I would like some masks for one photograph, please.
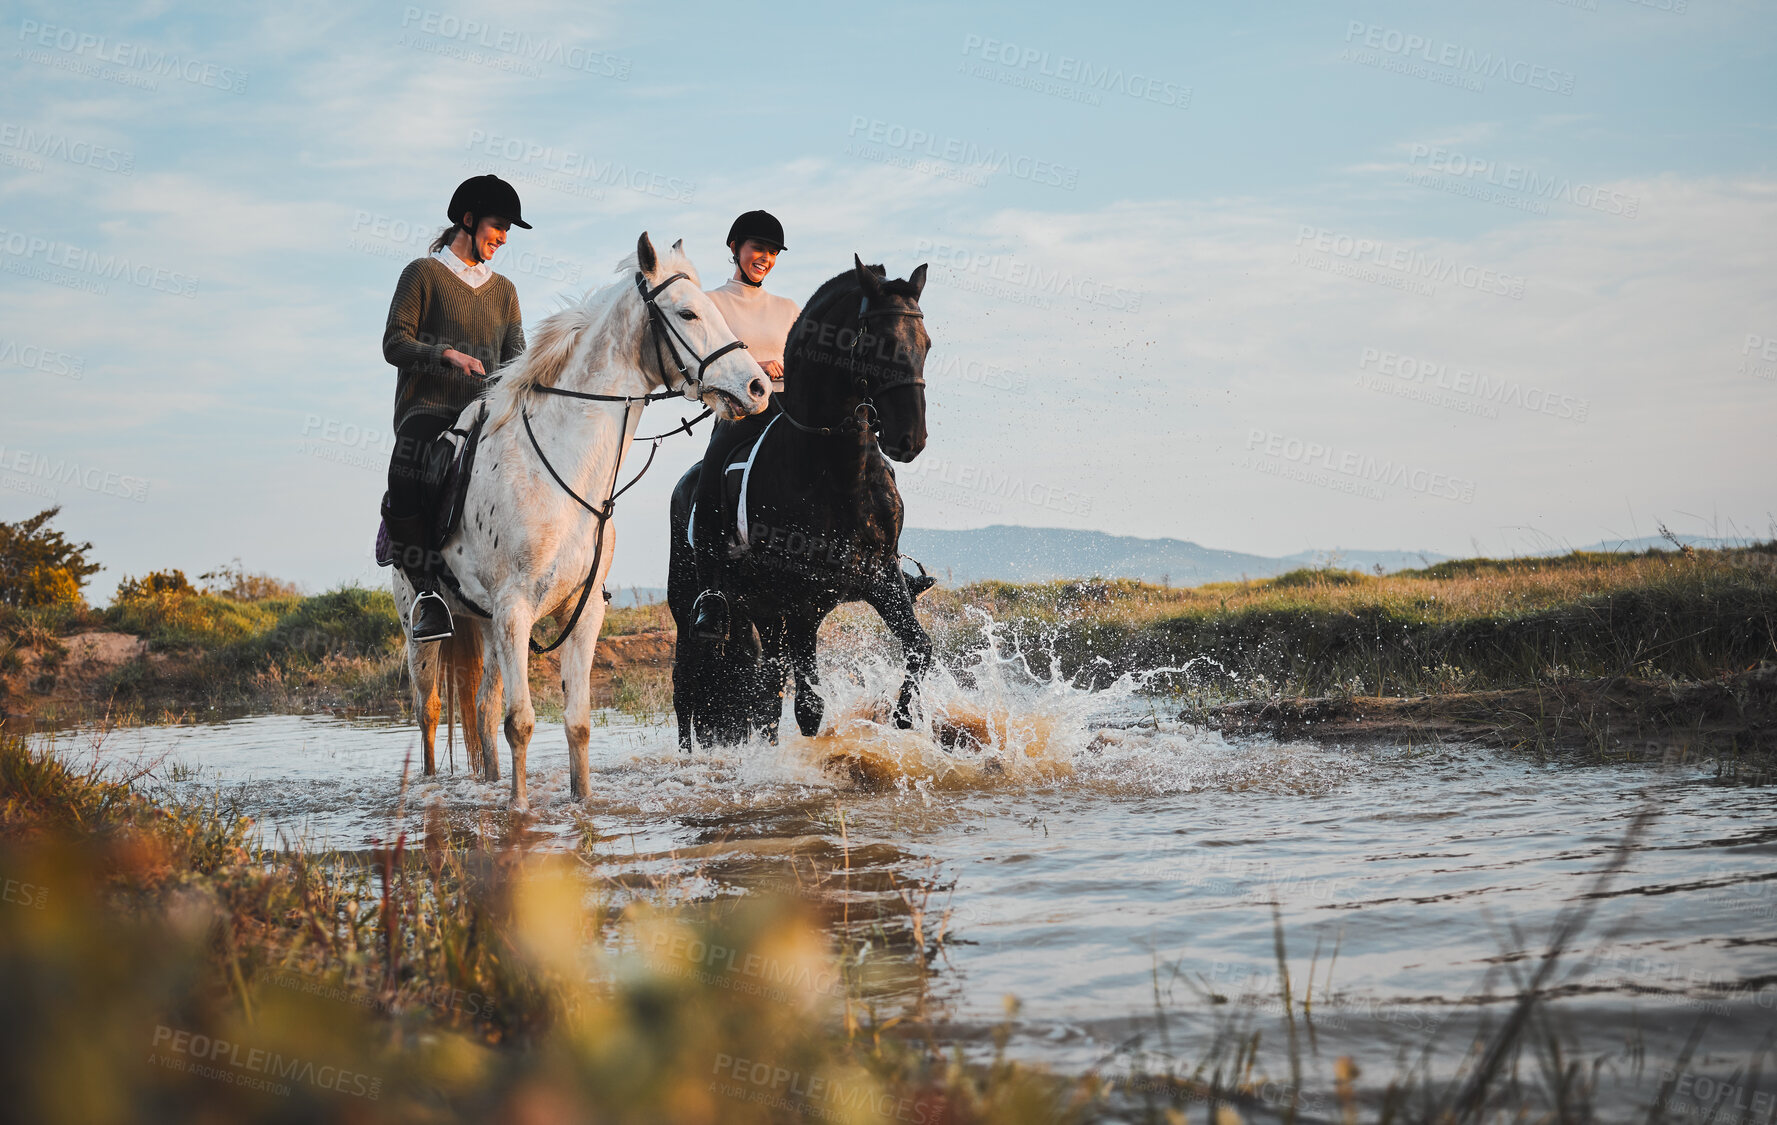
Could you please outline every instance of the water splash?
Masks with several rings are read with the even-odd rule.
[[[828,723],[815,738],[801,736],[786,709],[780,739],[786,755],[825,774],[870,787],[930,792],[1074,783],[1119,790],[1178,791],[1213,785],[1243,788],[1280,781],[1287,790],[1317,789],[1338,781],[1346,771],[1328,768],[1324,753],[1280,753],[1274,743],[1257,755],[1210,732],[1174,721],[1164,696],[1147,692],[1162,677],[1188,675],[1195,662],[1120,675],[1105,687],[1087,687],[1089,668],[1068,677],[1053,656],[1053,638],[1037,640],[1038,661],[985,612],[970,608],[983,640],[953,667],[938,663],[924,679],[909,729],[898,729],[890,712],[904,673],[899,657],[874,637],[855,636],[822,652],[819,687]]]

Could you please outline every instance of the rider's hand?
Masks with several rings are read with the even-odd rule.
[[[762,361],[760,365],[767,377],[775,381],[782,381],[784,374],[782,363],[777,360]]]
[[[479,359],[456,350],[446,348],[441,357],[446,364],[464,376],[474,376],[485,377],[485,369]]]

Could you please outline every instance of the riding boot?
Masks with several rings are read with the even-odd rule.
[[[437,591],[436,554],[429,546],[424,517],[419,514],[394,515],[385,508],[383,514],[396,564],[409,579],[417,593],[407,622],[409,635],[416,642],[439,640],[452,636],[453,624],[449,608]]]
[[[721,642],[727,638],[729,627],[729,607],[727,599],[721,588],[721,559],[709,557],[715,553],[697,545],[697,569],[701,591],[694,602],[692,632],[698,638],[706,641]]]

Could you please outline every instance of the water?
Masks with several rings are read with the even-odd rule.
[[[1449,1076],[1482,1023],[1506,1014],[1518,974],[1531,972],[1559,911],[1589,900],[1597,912],[1553,981],[1552,1018],[1588,1062],[1604,1057],[1604,1103],[1645,1104],[1698,1018],[1709,1021],[1670,1112],[1705,1114],[1726,1082],[1752,1105],[1770,1087],[1731,1077],[1777,1027],[1777,824],[1772,790],[1715,785],[1712,768],[1539,764],[1518,755],[1451,746],[1356,748],[1227,739],[1173,720],[1126,681],[1097,694],[1038,679],[990,647],[958,681],[942,677],[927,690],[933,725],[906,733],[880,723],[895,670],[863,649],[825,670],[832,733],[804,740],[786,719],[784,741],[680,754],[673,728],[602,711],[592,739],[591,834],[607,874],[680,877],[704,892],[751,885],[795,862],[798,872],[836,871],[848,855],[859,901],[900,902],[892,883],[924,896],[928,927],[948,911],[949,941],[937,983],[944,1035],[979,1052],[1013,996],[1012,1051],[1067,1071],[1190,1070],[1220,1033],[1262,1032],[1261,1074],[1288,1075],[1274,927],[1281,925],[1292,996],[1310,995],[1312,1019],[1298,1020],[1305,1090],[1328,1096],[1334,1058],[1352,1055],[1371,1090],[1403,1072],[1432,1044],[1428,1073]],[[506,784],[486,785],[461,773],[399,788],[404,758],[418,753],[413,729],[393,721],[266,715],[210,725],[57,733],[59,751],[123,763],[160,762],[156,775],[184,796],[233,792],[267,837],[347,850],[374,846],[438,808],[457,828],[507,830]],[[585,825],[568,796],[565,736],[558,724],[540,723],[531,748],[529,839],[539,848],[580,847]],[[1587,900],[1640,807],[1658,812],[1608,889]]]

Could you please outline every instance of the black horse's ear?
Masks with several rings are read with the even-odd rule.
[[[637,266],[644,275],[650,275],[654,273],[658,265],[657,254],[647,232],[645,230],[639,237],[637,245]]]
[[[858,255],[854,253],[855,272],[865,295],[873,297],[880,296],[882,290],[881,279],[870,269],[864,265]]]
[[[914,287],[916,300],[918,299],[926,282],[927,264],[921,263],[909,277],[909,283]]]

